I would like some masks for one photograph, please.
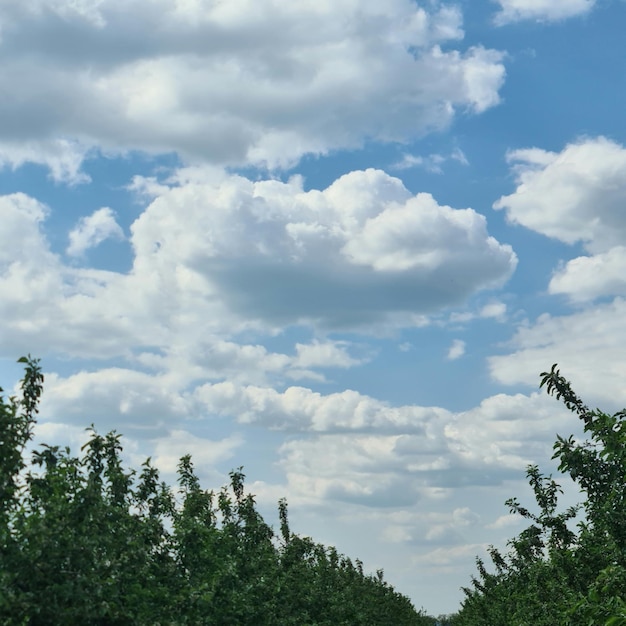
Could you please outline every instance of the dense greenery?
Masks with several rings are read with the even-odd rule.
[[[490,548],[491,566],[480,560],[459,614],[435,619],[416,611],[409,600],[384,581],[382,571],[367,576],[361,564],[290,530],[285,500],[278,503],[279,531],[275,532],[258,513],[253,495],[246,493],[242,469],[230,473],[230,484],[216,493],[203,490],[188,455],[179,460],[177,489],[162,482],[148,459],[137,473],[122,466],[120,436],[114,432],[102,436],[92,429],[80,456],[73,456],[68,448],[39,445],[28,464],[24,453],[32,437],[44,381],[37,359],[20,358],[25,367],[21,398],[0,396],[0,624],[146,624],[387,626],[447,624],[457,626],[626,626],[626,410],[612,415],[588,409],[556,367],[542,374],[542,385],[582,420],[587,440],[558,437],[553,450],[561,471],[578,485],[584,497],[580,505],[559,510],[560,484],[533,465],[526,472],[537,502],[531,511],[514,498],[506,502],[510,510],[528,520],[531,525],[510,542],[506,553]]]
[[[217,493],[203,491],[188,455],[179,461],[177,491],[160,481],[157,470],[147,460],[137,474],[122,465],[120,436],[113,432],[101,437],[94,429],[79,458],[66,449],[41,445],[28,466],[23,453],[32,435],[44,380],[37,359],[21,358],[25,366],[21,398],[0,396],[0,624],[185,624],[270,626],[345,625],[431,625],[436,621],[415,611],[410,601],[384,581],[382,571],[366,576],[361,564],[290,530],[285,501],[279,503],[280,532],[274,533],[256,509],[254,497],[245,491],[242,469],[232,472],[230,485]]]
[[[466,597],[461,611],[452,623],[462,626],[526,626],[591,625],[626,626],[626,410],[610,415],[597,410],[590,410],[574,392],[554,364],[550,372],[542,373],[541,385],[581,419],[588,437],[584,442],[558,436],[554,448],[554,458],[559,461],[559,470],[570,477],[579,487],[585,498],[580,506],[558,512],[559,484],[550,476],[543,475],[535,465],[528,468],[528,478],[536,499],[537,510],[533,513],[514,498],[507,502],[508,507],[531,522],[529,527],[510,543],[510,551],[504,555],[494,548],[490,550],[493,571],[489,572],[482,560],[478,559],[478,576],[472,579],[472,587],[464,590]],[[575,523],[580,511],[584,521]]]

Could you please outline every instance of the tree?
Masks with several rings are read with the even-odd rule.
[[[382,571],[368,576],[361,564],[290,530],[285,500],[279,503],[280,532],[278,536],[257,511],[254,495],[246,492],[243,468],[230,473],[230,484],[216,493],[202,489],[189,455],[182,458],[178,466],[178,489],[163,483],[148,458],[138,473],[123,467],[121,436],[114,432],[102,436],[93,428],[80,456],[73,456],[69,449],[42,444],[34,452],[28,468],[23,453],[32,436],[44,380],[38,361],[29,356],[19,360],[26,365],[21,398],[0,396],[0,622],[4,624],[78,624],[82,625],[173,624],[252,626],[424,625],[433,623],[384,580]]]
[[[463,625],[578,625],[603,624],[613,626],[626,624],[626,507],[626,411],[610,415],[598,410],[589,410],[554,364],[550,371],[541,373],[541,386],[581,419],[588,438],[584,441],[556,436],[553,459],[559,460],[559,470],[578,484],[584,497],[582,504],[557,514],[560,485],[549,476],[544,476],[536,466],[529,466],[527,474],[539,511],[533,513],[514,498],[507,501],[510,510],[531,521],[531,525],[509,543],[510,551],[504,555],[492,548],[490,554],[496,573],[488,573],[482,561],[478,560],[478,578],[472,579],[472,587],[464,590],[466,597],[456,623]],[[575,531],[569,527],[580,510],[584,513],[584,520],[578,523]]]

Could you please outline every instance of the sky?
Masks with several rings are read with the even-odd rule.
[[[46,382],[36,440],[80,448],[88,425],[123,433],[128,462],[137,467],[147,456],[173,482],[178,457],[190,452],[206,488],[219,488],[240,465],[266,519],[276,521],[276,501],[287,497],[293,529],[363,561],[368,572],[382,567],[390,583],[431,614],[455,611],[487,546],[502,546],[525,527],[503,504],[512,495],[532,504],[524,473],[531,462],[550,472],[554,437],[580,432],[575,418],[538,388],[539,375],[555,362],[588,404],[613,411],[626,406],[626,127],[622,121],[626,105],[626,4],[621,0],[298,0],[1,0],[0,19],[0,382],[11,390],[22,373],[15,361],[26,352],[41,358]]]

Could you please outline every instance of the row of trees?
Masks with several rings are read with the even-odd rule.
[[[134,624],[188,624],[245,626],[432,625],[436,621],[415,610],[408,598],[396,592],[383,578],[383,573],[365,574],[361,561],[353,561],[330,548],[293,533],[289,526],[286,501],[279,502],[280,529],[276,533],[257,512],[254,497],[245,491],[242,469],[230,473],[230,485],[215,493],[202,489],[189,455],[179,461],[177,490],[162,482],[148,459],[137,473],[123,467],[120,436],[114,432],[101,436],[94,429],[80,456],[73,456],[69,450],[43,444],[34,452],[29,466],[23,452],[31,439],[44,380],[37,359],[21,358],[25,366],[21,397],[0,398],[0,624]]]
[[[557,436],[553,458],[558,460],[560,471],[571,478],[580,488],[584,499],[580,505],[559,511],[558,502],[561,487],[551,476],[542,474],[537,466],[529,466],[527,475],[536,499],[535,513],[512,498],[507,503],[511,511],[529,520],[530,524],[519,536],[509,542],[509,551],[504,554],[492,547],[490,551],[491,565],[488,570],[483,561],[478,559],[478,571],[466,593],[462,609],[452,622],[457,626],[593,626],[626,626],[626,411],[611,414],[589,409],[575,393],[554,364],[550,372],[542,373],[541,386],[558,399],[582,421],[587,438],[583,441]]]
[[[587,408],[555,366],[542,375],[542,385],[582,420],[587,440],[558,437],[553,449],[560,470],[578,485],[585,498],[580,505],[559,510],[560,483],[531,465],[527,474],[537,502],[532,511],[513,498],[506,502],[511,511],[527,519],[531,525],[510,542],[506,554],[491,547],[489,568],[481,558],[459,614],[437,619],[416,611],[409,600],[384,581],[382,570],[368,576],[361,564],[290,530],[285,500],[278,502],[279,530],[275,532],[258,513],[253,495],[246,493],[242,469],[230,473],[230,484],[216,493],[202,489],[189,455],[179,460],[177,489],[162,482],[148,459],[137,473],[122,466],[120,436],[114,432],[101,436],[94,429],[78,457],[67,448],[40,445],[28,465],[24,452],[32,437],[44,380],[37,359],[20,358],[25,367],[21,397],[4,398],[0,389],[0,624],[182,624],[278,626],[350,625],[559,626],[626,626],[626,410],[612,415]]]

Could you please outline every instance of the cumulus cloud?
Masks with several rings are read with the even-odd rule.
[[[42,410],[48,421],[83,425],[87,416],[102,428],[121,428],[135,438],[164,441],[170,432],[195,445],[188,432],[190,420],[207,425],[217,419],[295,434],[279,448],[280,464],[285,473],[289,494],[315,500],[339,499],[376,506],[382,503],[396,506],[415,502],[422,497],[431,497],[432,489],[451,489],[472,485],[496,485],[521,475],[527,464],[549,457],[556,433],[568,434],[576,429],[569,413],[544,394],[491,396],[469,411],[453,413],[442,408],[413,405],[395,406],[352,390],[324,395],[303,387],[289,387],[283,393],[271,387],[237,385],[229,381],[214,383],[178,380],[176,373],[148,374],[131,369],[107,368],[90,372],[80,372],[64,378],[49,372]],[[217,447],[226,455],[242,442],[234,435]]]
[[[34,137],[27,141],[6,139],[0,138],[0,168],[9,167],[14,170],[27,163],[34,163],[48,167],[53,181],[75,184],[90,182],[90,178],[81,170],[82,164],[90,151],[89,147],[78,142],[65,139],[44,140]]]
[[[46,391],[42,403],[42,413],[67,424],[74,422],[84,424],[89,420],[96,421],[108,429],[117,428],[123,423],[125,428],[149,428],[155,434],[169,422],[195,415],[193,403],[173,378],[166,375],[153,375],[126,368],[106,368],[90,372],[82,371],[64,378],[53,372],[46,375]]]
[[[549,293],[566,295],[573,303],[586,303],[602,297],[626,295],[626,283],[623,277],[626,269],[626,256],[623,244],[626,233],[623,207],[626,200],[626,147],[602,137],[585,139],[568,145],[559,153],[549,152],[536,148],[515,151],[509,154],[517,180],[517,189],[513,194],[499,198],[493,208],[505,210],[510,221],[569,244],[582,243],[589,255],[577,257],[561,264],[555,271],[549,283]]]
[[[523,20],[532,20],[542,22],[554,22],[588,13],[595,5],[596,0],[494,0],[500,5],[501,9],[494,19],[496,24],[502,25]]]
[[[549,292],[553,294],[565,294],[574,302],[582,303],[591,301],[604,296],[626,296],[626,248],[622,246],[617,246],[604,253],[591,256],[581,256],[569,261],[555,272],[549,284]]]
[[[626,302],[621,298],[616,298],[613,302],[599,305],[570,315],[552,316],[547,314],[540,316],[534,324],[520,327],[511,342],[511,352],[505,355],[490,357],[489,363],[492,376],[498,381],[507,384],[519,384],[538,385],[540,372],[548,370],[557,361],[563,374],[572,381],[574,389],[590,404],[596,403],[607,410],[618,410],[626,406],[626,395],[623,382],[626,377],[626,367],[623,356],[626,345]]]
[[[412,195],[399,180],[376,169],[349,173],[324,190],[303,191],[302,180],[253,182],[236,176],[200,183],[194,181],[155,190],[156,198],[131,228],[138,262],[169,266],[182,263],[204,278],[214,293],[218,292],[231,310],[247,318],[255,317],[279,324],[305,322],[331,327],[357,326],[383,320],[390,314],[416,315],[459,303],[476,290],[499,286],[513,272],[517,259],[511,248],[488,236],[485,218],[471,209],[460,210],[438,205],[430,194]]]
[[[320,341],[316,340],[309,344],[296,343],[295,347],[297,355],[293,363],[295,367],[306,369],[312,367],[320,367],[347,368],[364,363],[369,359],[365,358],[356,358],[350,355],[348,351],[348,342],[342,341]]]
[[[242,437],[238,435],[233,435],[227,438],[216,441],[197,436],[185,430],[175,429],[170,431],[164,436],[158,438],[153,441],[154,445],[152,459],[153,465],[163,472],[170,474],[175,474],[180,458],[190,453],[195,468],[200,473],[213,470],[215,465],[222,461],[231,459],[237,450],[243,443]]]
[[[304,191],[302,179],[253,181],[221,171],[201,169],[180,170],[168,184],[138,178],[132,188],[149,205],[132,225],[129,241],[134,255],[132,269],[125,273],[67,266],[51,252],[42,227],[49,209],[23,193],[0,198],[5,207],[0,259],[5,259],[0,278],[3,348],[11,353],[36,343],[41,350],[101,358],[142,354],[146,366],[178,362],[193,354],[196,365],[212,372],[224,367],[233,373],[243,361],[264,363],[259,372],[292,372],[294,376],[306,376],[315,362],[346,367],[356,364],[342,344],[321,343],[299,348],[297,357],[268,355],[261,346],[242,349],[228,339],[247,329],[268,332],[293,324],[365,330],[388,323],[409,326],[423,324],[423,316],[459,304],[478,291],[499,287],[514,270],[517,259],[512,249],[488,235],[485,218],[472,210],[440,206],[430,194],[411,194],[398,179],[376,170],[358,171],[341,177],[326,189]],[[109,209],[104,208],[81,221],[72,233],[69,253],[77,254],[107,237],[122,235]],[[28,306],[28,320],[22,314]]]
[[[45,433],[69,428],[77,439],[76,426],[92,420],[100,430],[118,429],[130,436],[135,450],[149,442],[151,453],[163,471],[172,472],[180,455],[192,451],[204,468],[229,458],[245,441],[235,432],[217,441],[197,435],[217,420],[283,430],[293,434],[278,450],[279,462],[286,479],[282,495],[317,506],[334,500],[376,507],[411,506],[423,498],[437,498],[437,493],[489,485],[496,486],[521,476],[527,464],[548,459],[555,436],[577,431],[569,412],[544,394],[492,396],[468,411],[454,413],[441,408],[415,405],[394,406],[352,390],[324,395],[302,387],[291,387],[281,393],[270,387],[237,386],[229,382],[210,384],[178,380],[175,373],[151,374],[124,368],[107,368],[63,377],[53,372],[46,372],[46,391],[41,408]],[[446,530],[430,528],[433,541]]]
[[[431,498],[433,489],[453,489],[499,484],[522,476],[527,465],[549,457],[556,434],[568,434],[579,430],[568,412],[543,394],[509,396],[502,394],[488,398],[471,410],[454,414],[440,409],[412,406],[383,408],[376,423],[371,422],[365,432],[344,433],[347,423],[341,419],[342,407],[334,412],[340,416],[336,423],[327,422],[326,432],[290,440],[283,444],[279,451],[289,493],[299,499],[354,502],[369,506],[410,506],[423,498]],[[267,425],[273,424],[273,406],[260,403],[256,407],[258,419]],[[309,399],[321,407],[335,397]],[[406,415],[412,424],[399,424],[398,415]],[[299,409],[294,402],[290,409],[293,418]],[[432,529],[432,540],[443,530]],[[319,430],[309,422],[308,429]],[[362,397],[361,401],[376,402]]]
[[[123,231],[115,219],[115,214],[112,209],[105,207],[97,210],[89,216],[82,217],[75,228],[69,234],[69,238],[70,242],[66,250],[67,254],[71,256],[81,256],[89,249],[97,246],[108,238],[124,239],[124,235]]]
[[[408,406],[394,408],[385,403],[353,390],[347,390],[327,395],[302,387],[292,386],[281,392],[269,387],[241,386],[226,382],[203,385],[196,390],[195,397],[209,412],[236,417],[242,423],[259,423],[266,427],[285,430],[330,432],[340,430],[366,431],[373,428],[388,431],[414,432],[423,433],[431,421],[440,419],[448,413],[444,409]]]
[[[505,303],[497,301],[492,301],[482,307],[479,313],[479,317],[484,318],[490,319],[494,319],[498,321],[504,321],[506,317],[507,307]]]
[[[402,141],[448,125],[458,111],[481,112],[497,104],[505,73],[502,53],[478,46],[454,50],[463,34],[460,10],[430,2],[429,10],[409,0],[357,3],[341,0],[331,3],[276,3],[269,0],[233,0],[227,3],[201,3],[166,0],[124,2],[120,0],[32,2],[6,0],[0,5],[1,42],[3,61],[0,78],[13,94],[0,105],[3,127],[0,140],[7,145],[5,159],[16,165],[27,157],[17,146],[29,145],[43,137],[70,138],[83,144],[115,151],[134,149],[157,153],[176,151],[187,160],[221,163],[278,166],[291,164],[305,154],[359,146],[366,138],[382,141]],[[78,172],[73,161],[65,168],[72,176]]]
[[[592,253],[600,253],[622,244],[626,235],[626,219],[622,209],[626,200],[626,147],[602,137],[585,139],[568,145],[559,153],[551,152],[536,148],[511,151],[508,156],[517,179],[517,188],[514,193],[500,198],[493,206],[498,210],[505,210],[509,221],[569,244],[580,242]]]

